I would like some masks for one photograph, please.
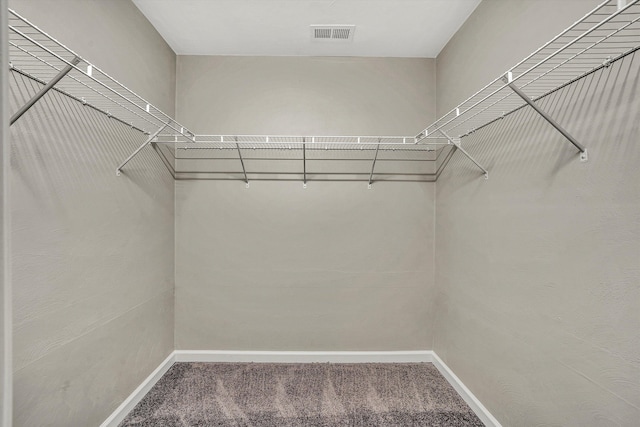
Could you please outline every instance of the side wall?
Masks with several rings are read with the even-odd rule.
[[[14,296],[14,426],[97,426],[173,351],[174,264],[174,181],[154,151],[146,150],[134,160],[139,167],[117,178],[113,168],[147,137],[52,91],[11,127],[12,193],[12,257]],[[31,1],[10,1],[12,8],[167,111],[172,113],[175,55],[130,1]],[[16,111],[38,88],[34,82],[12,72],[10,84],[11,111]]]
[[[0,427],[11,427],[12,392],[11,343],[11,289],[9,251],[9,218],[8,209],[9,191],[8,187],[9,167],[9,106],[8,102],[9,72],[8,67],[1,67],[0,72]],[[7,0],[0,0],[0,63],[4,64],[8,63],[8,23]]]
[[[640,53],[547,97],[541,104],[588,148],[590,161],[581,164],[573,146],[528,108],[463,140],[465,147],[490,169],[490,180],[484,181],[462,156],[456,153],[437,183],[436,255],[437,321],[434,350],[504,425],[578,425],[582,426],[635,425],[640,417],[640,269],[640,180],[638,136],[640,132]],[[438,109],[441,114],[589,11],[598,1],[484,1],[438,57]]]
[[[176,344],[178,349],[261,350],[412,350],[432,348],[432,327],[433,299],[433,267],[434,185],[430,183],[377,183],[368,191],[366,182],[310,182],[305,190],[300,182],[253,181],[247,190],[242,181],[177,181],[176,188]],[[198,133],[232,134],[391,135],[417,131],[435,116],[435,74],[433,59],[203,57],[178,57],[178,119]]]

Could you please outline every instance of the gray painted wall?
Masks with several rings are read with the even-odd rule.
[[[14,294],[14,426],[98,426],[173,350],[174,264],[174,186],[172,178],[154,151],[146,150],[131,163],[128,173],[116,178],[113,168],[147,137],[59,94],[51,92],[11,127],[12,193],[12,258]],[[173,66],[176,57],[130,1],[45,1],[11,1],[12,7],[90,60],[168,111],[173,110]],[[10,97],[12,112],[38,89],[33,82],[12,73]]]
[[[435,115],[435,61],[427,59],[389,58],[245,57],[208,56],[177,56],[177,119],[197,134],[296,135],[415,135]]]
[[[9,132],[8,76],[9,72],[8,67],[1,67],[0,72],[0,246],[0,381],[0,425],[4,427],[11,427],[12,392],[11,365],[11,291],[9,252],[9,236],[7,232],[9,228],[8,199],[9,155],[9,144],[8,140]],[[0,63],[5,64],[9,61],[7,46],[8,26],[7,0],[0,0]]]
[[[434,350],[504,425],[530,425],[633,426],[640,417],[640,269],[640,185],[638,136],[640,119],[639,54],[547,98],[542,104],[589,149],[589,163],[580,163],[575,149],[548,125],[527,109],[464,140],[465,147],[490,169],[490,180],[482,180],[464,157],[456,154],[437,184],[436,252],[437,314]],[[442,113],[584,14],[596,1],[484,1],[438,57],[438,109]]]
[[[378,183],[369,191],[365,182],[311,182],[305,190],[300,182],[253,182],[247,190],[243,182],[181,181],[176,182],[176,348],[180,349],[289,350],[410,350],[430,348],[432,340],[431,318],[433,311],[433,261],[434,185],[427,183]],[[177,117],[197,133],[390,135],[412,132],[435,118],[434,60],[416,59],[203,57],[178,57]]]

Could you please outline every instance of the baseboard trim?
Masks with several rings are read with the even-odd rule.
[[[429,350],[419,351],[318,351],[314,352],[302,351],[243,351],[189,350],[177,350],[171,353],[116,410],[99,427],[116,427],[141,400],[155,384],[169,369],[175,362],[231,362],[240,363],[244,362],[267,363],[414,363],[425,362],[432,363],[461,396],[474,412],[487,427],[501,427],[500,423],[462,382],[435,352]]]
[[[126,416],[142,399],[151,389],[156,383],[169,369],[175,362],[175,352],[172,352],[122,403],[99,427],[116,427],[123,421]]]
[[[199,350],[175,350],[175,362],[245,362],[268,363],[373,363],[403,363],[432,362],[433,351],[221,351]]]
[[[463,383],[434,351],[432,363],[438,370],[453,387],[474,412],[487,427],[501,427],[500,423]]]

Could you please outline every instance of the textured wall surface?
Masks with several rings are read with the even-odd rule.
[[[173,349],[173,179],[153,150],[147,150],[136,160],[141,167],[119,177],[115,177],[114,166],[147,137],[56,93],[45,97],[11,127],[12,157],[12,246],[14,330],[14,426],[50,425],[54,426],[97,425],[107,417]],[[19,75],[13,75],[11,91],[13,109],[38,89]]]
[[[22,16],[141,96],[170,116],[175,115],[175,91],[176,55],[145,17],[130,0],[9,0],[9,6]]]
[[[640,417],[640,225],[640,149],[638,142],[640,115],[640,55],[635,55],[546,98],[541,104],[589,149],[589,162],[580,164],[575,148],[528,108],[462,141],[490,171],[490,180],[483,180],[463,156],[456,154],[437,184],[436,256],[437,310],[435,351],[504,425],[575,426],[636,426]],[[439,83],[439,98],[446,109],[455,104],[444,99],[457,91],[466,95],[475,91],[465,73],[493,73],[485,82],[532,50],[525,38],[548,39],[581,16],[595,2],[539,2],[484,1],[438,59]],[[494,33],[516,27],[522,30],[500,39]]]
[[[385,58],[345,58],[178,56],[177,97],[177,119],[197,134],[292,135],[411,135],[418,133],[435,115],[435,61],[431,59]]]
[[[12,393],[11,370],[11,318],[10,273],[10,267],[8,246],[9,240],[8,227],[10,215],[8,213],[8,193],[7,189],[9,173],[9,149],[8,144],[9,128],[8,79],[9,71],[7,67],[1,67],[0,72],[0,246],[0,380],[0,426],[11,427],[11,397]],[[6,0],[0,0],[0,63],[8,63],[8,51],[6,41],[8,37],[8,17]]]
[[[172,177],[152,149],[146,149],[128,165],[124,176],[116,177],[113,169],[147,137],[52,91],[11,127],[12,193],[12,257],[14,297],[14,426],[98,426],[173,349],[174,265],[174,189]],[[104,68],[128,84],[128,76],[137,76],[131,86],[140,85],[144,95],[172,107],[172,83],[167,69],[173,55],[150,25],[143,26],[141,16],[130,2],[74,1],[14,1],[13,7],[90,59],[103,66],[102,58],[110,58]],[[13,112],[39,88],[34,83],[12,72],[10,95]],[[148,73],[136,65],[141,56],[146,57]]]
[[[378,183],[369,191],[365,183],[326,182],[309,184],[305,190],[299,182],[255,182],[246,190],[243,182],[179,181],[176,187],[176,344],[179,349],[289,350],[414,350],[430,348],[432,329],[423,327],[432,323],[433,283],[433,220],[434,186],[426,183]]]
[[[305,350],[389,350],[430,349],[433,331],[423,325],[432,323],[434,185],[427,183],[377,183],[368,191],[366,182],[310,182],[306,190],[300,182],[253,182],[248,190],[242,181],[179,181],[176,185],[176,346],[181,349]],[[434,118],[434,60],[295,58],[178,57],[178,117],[197,132],[356,135],[365,133],[386,135],[412,132]]]

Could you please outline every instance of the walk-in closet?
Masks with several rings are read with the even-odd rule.
[[[640,0],[0,0],[2,153],[1,372],[1,427],[386,426],[637,426],[640,422],[640,50]]]

